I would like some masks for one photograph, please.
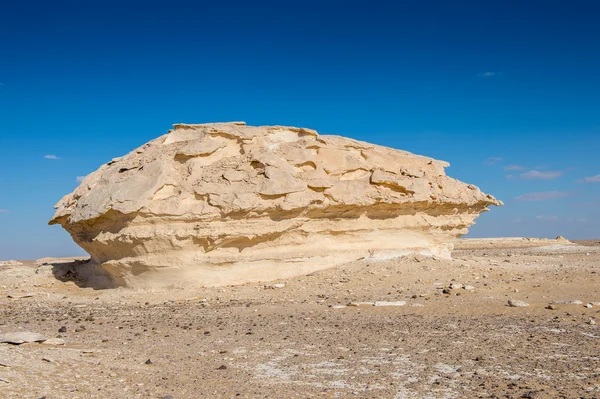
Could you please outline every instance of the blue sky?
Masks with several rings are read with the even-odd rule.
[[[448,175],[477,185],[507,204],[481,216],[469,236],[564,236],[575,239],[600,238],[600,46],[599,1],[422,1],[418,2],[362,1],[243,2],[59,1],[4,2],[0,10],[0,259],[26,259],[82,253],[60,227],[45,225],[53,213],[52,205],[77,186],[77,178],[95,170],[102,164],[166,132],[173,123],[243,120],[250,124],[283,124],[315,128],[322,133],[340,134],[449,161]]]

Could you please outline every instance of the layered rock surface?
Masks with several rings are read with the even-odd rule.
[[[467,233],[475,218],[489,206],[502,204],[472,185],[460,182],[445,175],[446,162],[338,136],[320,135],[312,129],[277,126],[249,127],[241,122],[194,125],[178,124],[173,130],[120,158],[115,158],[85,178],[76,190],[59,201],[51,224],[60,224],[70,233],[76,243],[90,254],[96,273],[107,275],[113,285],[139,286],[187,283],[218,285],[270,280],[298,275],[364,257],[393,257],[415,252],[449,258],[452,240]]]

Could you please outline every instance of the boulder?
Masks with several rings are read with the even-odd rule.
[[[122,157],[113,159],[85,178],[77,189],[60,200],[50,224],[60,224],[91,257],[94,273],[109,277],[110,285],[137,287],[189,283],[213,286],[272,280],[304,274],[364,257],[389,258],[414,253],[449,258],[453,240],[466,233],[480,213],[501,202],[477,188],[446,176],[444,170],[448,163],[402,151],[338,136],[322,135],[311,129],[279,126],[247,126],[242,122],[201,124],[177,124],[173,130]]]

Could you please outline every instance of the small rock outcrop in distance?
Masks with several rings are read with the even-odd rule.
[[[247,126],[242,122],[202,124],[177,124],[173,130],[122,157],[113,159],[85,178],[76,190],[59,201],[50,224],[60,224],[70,233],[76,243],[91,255],[96,274],[110,276],[110,284],[117,286],[171,285],[187,282],[209,286],[273,280],[307,273],[364,257],[385,258],[417,253],[449,258],[453,240],[465,234],[476,218],[491,205],[502,205],[499,201],[475,187],[446,176],[444,170],[448,163],[402,151],[337,136],[320,135],[312,129],[278,126]]]

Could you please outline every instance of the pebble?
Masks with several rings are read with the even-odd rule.
[[[592,308],[593,307],[592,303],[589,303],[584,306],[587,308]]]
[[[570,299],[572,300],[563,300],[553,301],[554,304],[575,305],[582,305],[583,303],[582,301],[578,300],[574,300]]]
[[[546,305],[546,309],[552,310],[556,310],[557,308],[558,307],[552,304],[551,304],[547,306]]]
[[[59,328],[58,332],[61,333],[66,333],[67,331],[67,330],[66,326],[63,326]]]
[[[509,299],[508,301],[508,305],[511,307],[526,307],[530,305],[526,302],[519,300]]]
[[[597,324],[596,323],[596,321],[594,319],[590,318],[588,322],[588,324],[593,325]]]
[[[450,289],[460,289],[464,287],[463,284],[459,283],[453,283],[449,285]]]
[[[217,370],[226,370],[227,368],[227,366],[226,365],[222,365],[218,367]]]
[[[398,306],[404,306],[406,305],[406,301],[376,301],[375,303],[374,301],[374,306],[379,307]]]
[[[330,308],[333,309],[341,309],[347,307],[343,305],[331,305]]]
[[[145,362],[145,364],[149,365],[153,363],[152,362],[151,359],[147,359]]]
[[[463,288],[466,290],[474,290],[475,288],[474,286],[470,285],[465,285]]]

